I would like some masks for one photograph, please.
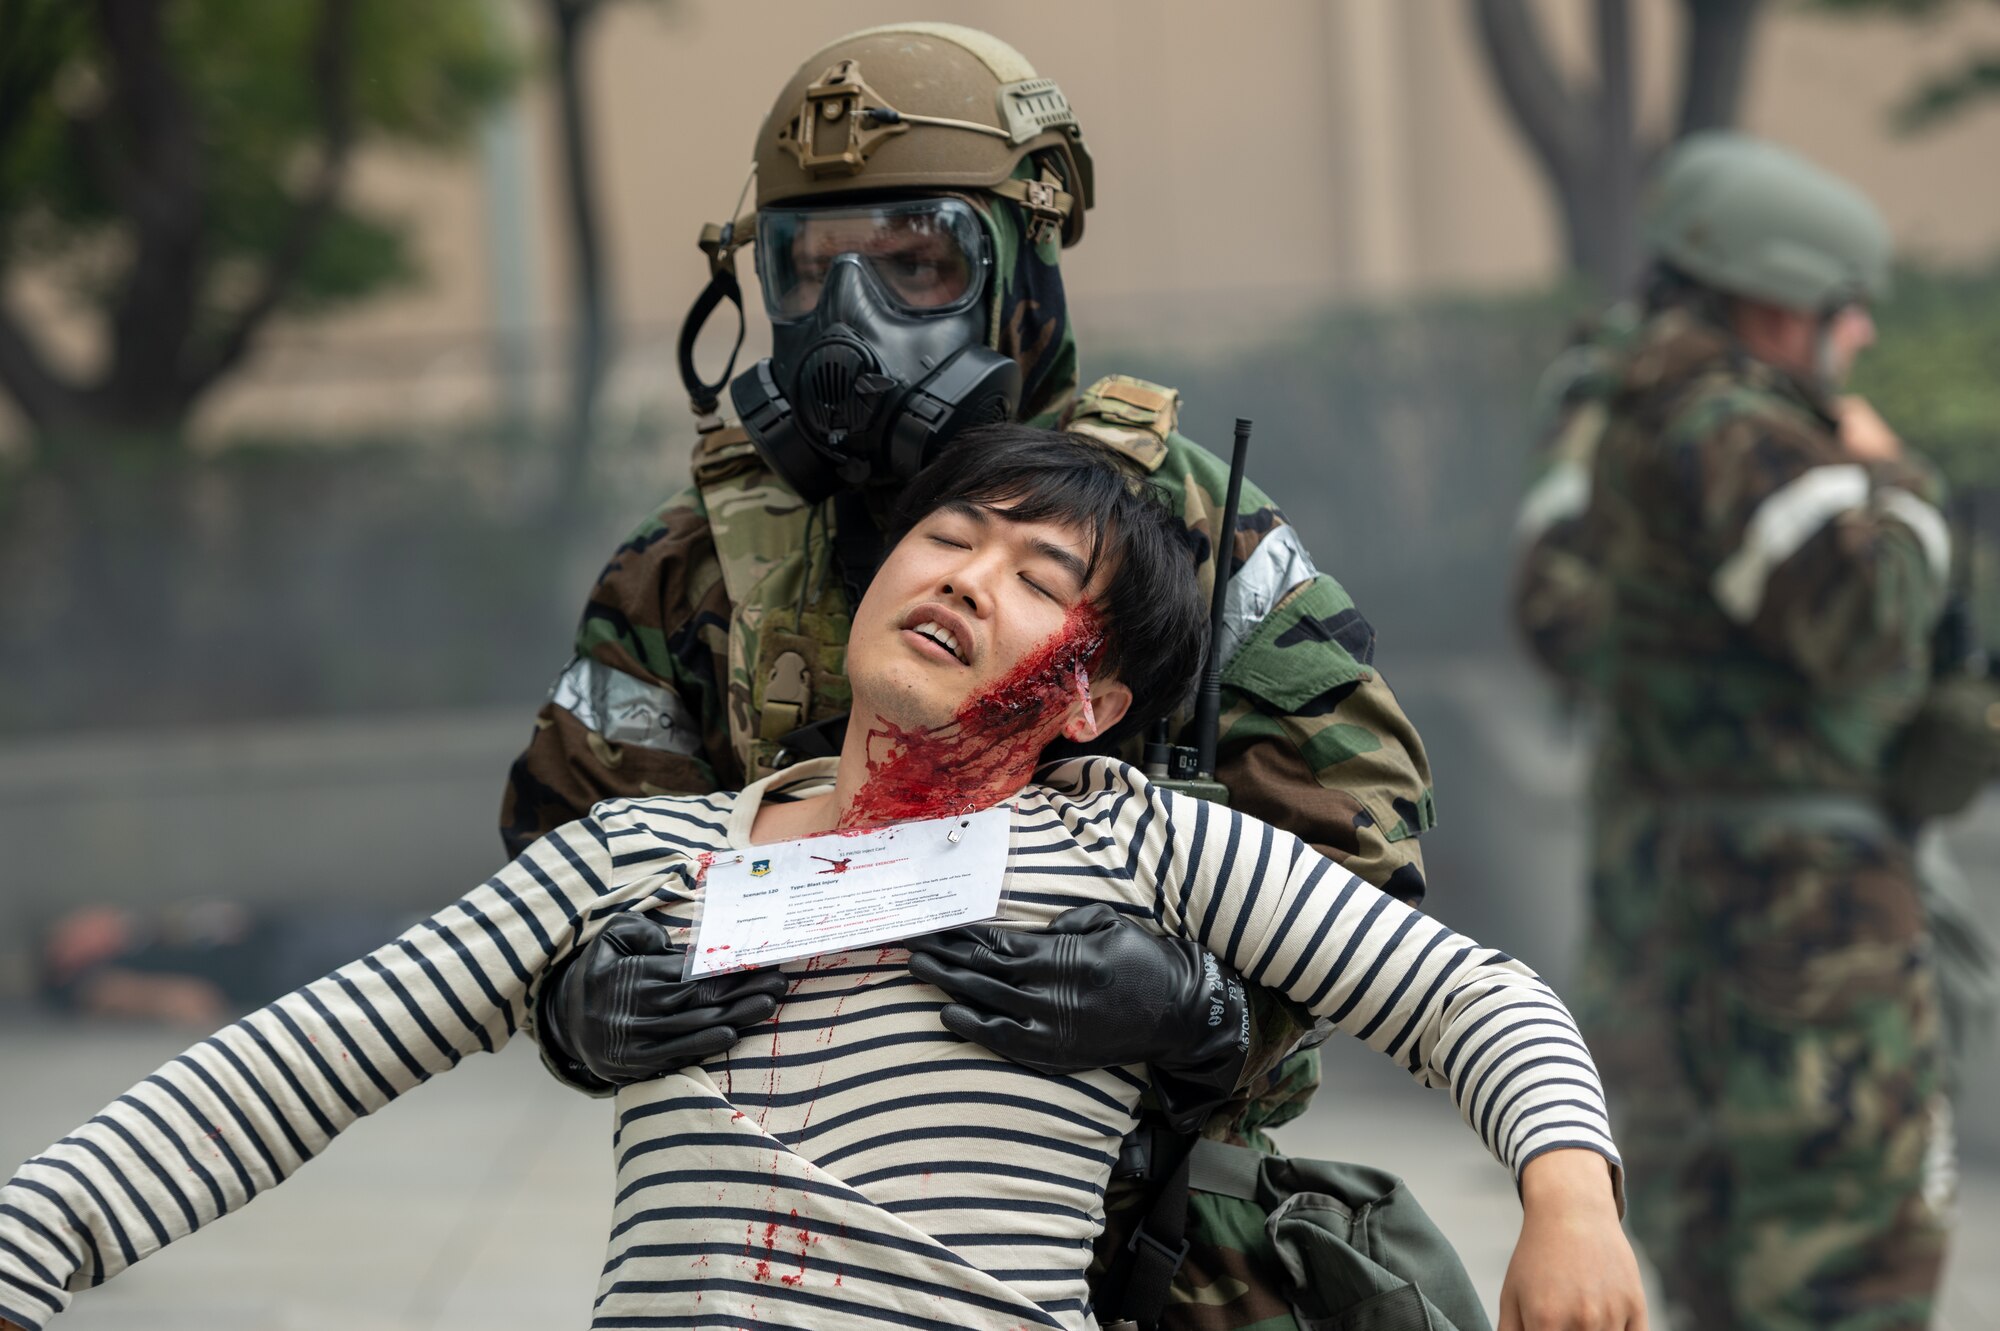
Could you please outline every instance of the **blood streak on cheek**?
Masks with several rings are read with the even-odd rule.
[[[908,820],[949,816],[986,809],[1025,787],[1044,748],[1058,733],[1066,707],[1080,696],[1094,727],[1088,693],[1089,671],[1103,653],[1104,633],[1101,614],[1088,602],[1072,607],[1060,631],[989,688],[966,701],[948,724],[929,730],[910,730],[888,722],[868,735],[869,776],[841,818],[839,830],[854,830]]]

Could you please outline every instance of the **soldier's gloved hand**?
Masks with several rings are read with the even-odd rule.
[[[772,1018],[788,984],[775,968],[727,973],[684,982],[684,950],[672,944],[664,926],[641,912],[620,913],[543,984],[537,1007],[544,1048],[573,1080],[607,1089],[653,1078],[686,1066],[735,1045],[743,1029]]]
[[[1065,911],[1043,932],[972,926],[909,940],[911,972],[956,999],[941,1012],[944,1025],[954,1033],[1042,1073],[1055,1074],[1137,1063],[1148,1064],[1160,1104],[1177,1128],[1188,1131],[1234,1091],[1249,1049],[1248,997],[1238,976],[1192,942],[1156,936],[1101,903]]]
[[[2000,778],[2000,680],[1958,675],[1934,684],[1920,707],[1891,747],[1886,770],[1885,799],[1891,811],[1913,822],[1953,816],[1971,805],[1988,783]]]

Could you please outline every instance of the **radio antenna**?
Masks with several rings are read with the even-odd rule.
[[[1214,525],[1213,546],[1214,567],[1209,639],[1192,722],[1195,746],[1172,745],[1168,721],[1158,722],[1145,752],[1148,778],[1168,788],[1227,804],[1228,791],[1213,779],[1219,735],[1222,660],[1221,647],[1228,588],[1235,571],[1235,534],[1252,424],[1249,419],[1237,418],[1224,506]]]

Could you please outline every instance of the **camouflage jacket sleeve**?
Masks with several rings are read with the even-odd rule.
[[[1428,763],[1421,739],[1387,683],[1373,667],[1374,631],[1333,578],[1319,574],[1289,590],[1259,623],[1225,670],[1217,778],[1230,789],[1232,807],[1293,832],[1357,876],[1412,906],[1422,900],[1426,889],[1418,836],[1435,822]]]
[[[537,716],[531,742],[510,769],[501,815],[502,838],[511,857],[554,828],[583,816],[598,800],[668,793],[702,793],[741,784],[729,743],[720,666],[726,662],[729,604],[700,492],[691,487],[668,502],[615,551],[593,587],[579,623],[572,656]]]
[[[1374,663],[1374,631],[1336,580],[1316,570],[1298,534],[1268,497],[1246,481],[1239,509],[1235,572],[1227,597],[1220,653],[1225,668],[1216,778],[1230,789],[1232,806],[1294,833],[1362,879],[1411,904],[1423,898],[1424,881],[1417,837],[1435,821],[1429,771],[1421,739]],[[1226,489],[1227,468],[1210,453],[1175,435],[1165,463],[1153,476],[1181,501],[1187,522],[1199,535],[1209,533]],[[1203,582],[1212,586],[1213,557],[1204,559]]]
[[[1694,517],[1693,548],[1719,610],[1771,656],[1787,662],[1817,687],[1838,692],[1855,691],[1887,677],[1925,669],[1948,578],[1950,538],[1933,472],[1914,460],[1863,462],[1845,452],[1827,415],[1769,393],[1735,390],[1709,395],[1681,413],[1669,431],[1665,464],[1677,469]]]
[[[1610,346],[1589,341],[1570,348],[1546,374],[1534,413],[1538,451],[1534,477],[1523,499],[1516,522],[1517,558],[1509,602],[1514,623],[1533,659],[1569,691],[1585,690],[1599,674],[1609,623],[1611,601],[1602,532],[1589,503],[1594,456],[1609,416],[1608,398],[1616,383],[1614,350]]]

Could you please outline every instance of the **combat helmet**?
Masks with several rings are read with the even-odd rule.
[[[1053,80],[1039,77],[1023,54],[989,34],[954,24],[916,22],[867,29],[838,39],[806,59],[791,76],[759,128],[754,150],[755,208],[740,217],[703,226],[699,243],[708,260],[711,278],[681,327],[678,364],[701,432],[720,428],[719,399],[734,373],[745,330],[735,257],[776,214],[911,195],[982,194],[1014,204],[1030,252],[1053,240],[1066,247],[1080,239],[1094,196],[1094,167],[1071,107]],[[736,338],[721,377],[708,382],[693,365],[693,345],[707,319],[726,301],[739,314]],[[775,299],[769,272],[764,274],[767,309]],[[760,243],[760,271],[767,251],[780,247]],[[1047,304],[1060,315],[1060,296]]]
[[[1647,183],[1643,203],[1644,220],[1643,245],[1649,256],[1660,257],[1677,225],[1715,174],[1729,163],[1766,146],[1761,140],[1730,130],[1705,130],[1686,135],[1667,148]]]
[[[1776,144],[1739,134],[1711,133],[1691,137],[1673,150],[1656,180],[1645,234],[1648,252],[1706,288],[1802,312],[1822,314],[1855,301],[1880,299],[1888,293],[1892,246],[1886,223],[1872,203],[1853,186]]]
[[[973,190],[994,193],[1021,205],[1036,239],[1058,232],[1065,247],[1079,241],[1093,196],[1093,165],[1071,107],[1053,80],[1037,76],[1027,59],[1007,43],[978,30],[951,24],[916,22],[881,26],[846,35],[806,59],[781,92],[759,131],[755,151],[758,207],[848,195],[929,190]],[[1036,170],[1021,172],[1023,159],[1033,159]]]

